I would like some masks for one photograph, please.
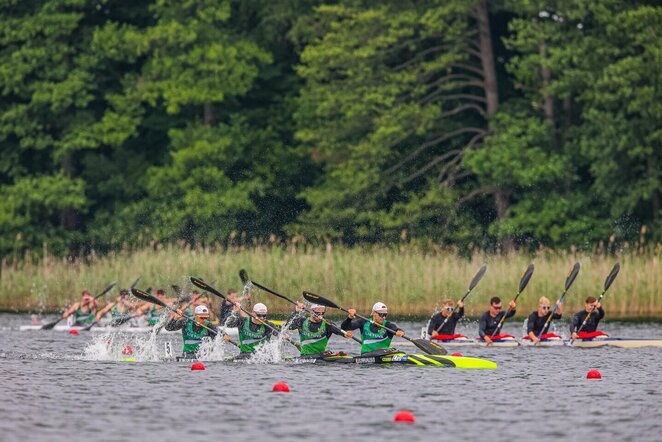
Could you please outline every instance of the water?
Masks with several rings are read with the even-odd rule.
[[[458,348],[464,355],[494,360],[500,367],[492,371],[447,369],[433,367],[352,365],[308,365],[206,362],[206,371],[190,371],[190,363],[158,362],[153,360],[162,352],[164,341],[172,341],[175,353],[181,348],[179,336],[171,334],[154,337],[113,335],[111,347],[106,338],[92,333],[71,336],[63,332],[19,332],[17,326],[29,323],[29,315],[0,315],[0,441],[62,440],[73,441],[164,440],[290,440],[307,438],[324,441],[375,438],[418,440],[508,440],[639,441],[662,440],[662,349],[484,348]],[[662,338],[662,325],[606,322],[603,328],[614,336]],[[417,420],[414,425],[392,423],[394,414],[400,409],[412,410]],[[356,344],[334,336],[330,346],[335,350],[356,351]],[[120,362],[125,343],[132,345],[140,362]],[[288,394],[270,392],[276,381],[286,381],[293,391]],[[209,344],[209,359],[223,359],[225,347]],[[600,369],[604,378],[599,381],[584,379],[588,369]],[[505,331],[520,336],[522,322],[507,323]],[[413,337],[423,324],[401,323]],[[402,346],[405,351],[414,352],[414,347]]]

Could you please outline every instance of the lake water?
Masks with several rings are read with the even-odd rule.
[[[171,341],[176,352],[181,348],[181,337],[175,334],[161,335],[151,342],[146,335],[104,335],[82,332],[77,336],[55,331],[18,331],[18,326],[30,323],[30,316],[0,314],[0,441],[60,440],[64,441],[177,440],[290,440],[313,439],[322,441],[385,440],[453,440],[526,441],[530,440],[581,441],[661,441],[662,433],[662,348],[623,349],[531,348],[466,348],[450,350],[498,362],[497,370],[463,370],[432,367],[353,365],[297,365],[285,363],[242,363],[206,362],[206,371],[190,371],[190,363],[158,362],[165,341]],[[604,322],[601,327],[615,337],[662,337],[662,324]],[[333,336],[329,349],[357,352],[358,344]],[[392,422],[395,413],[405,408],[415,414],[417,423],[410,425]],[[136,349],[139,362],[122,362],[121,348],[128,343]],[[521,337],[521,321],[506,322],[505,331]],[[288,382],[291,393],[274,393],[270,390],[276,381]],[[423,323],[400,323],[411,336],[417,336]],[[586,380],[586,373],[593,368],[602,371],[602,380]],[[223,346],[214,346],[211,358],[222,358]],[[475,323],[462,325],[464,331],[475,330]],[[400,346],[403,351],[414,352],[414,346]]]

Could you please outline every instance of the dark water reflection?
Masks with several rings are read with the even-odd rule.
[[[495,360],[500,368],[492,371],[408,367],[360,366],[246,365],[208,362],[206,371],[190,371],[190,364],[147,362],[132,363],[80,360],[83,350],[91,341],[91,335],[70,336],[61,332],[20,332],[13,328],[28,319],[0,314],[0,441],[62,440],[73,441],[169,440],[359,440],[363,439],[418,440],[487,440],[662,441],[662,349],[574,349],[570,348],[460,349],[464,355]],[[615,336],[662,338],[662,326],[654,324],[608,324],[604,326]],[[398,409],[409,409],[417,416],[415,425],[393,424],[392,419]],[[271,393],[271,386],[278,381],[288,381],[293,391],[288,394]],[[600,369],[604,378],[598,382],[584,379],[589,369]],[[353,344],[333,338],[333,349],[354,350]],[[505,331],[520,335],[520,325],[512,324]],[[404,324],[407,331],[414,332],[421,324]],[[176,335],[159,338],[177,342]]]

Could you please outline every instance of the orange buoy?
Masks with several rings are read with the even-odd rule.
[[[457,357],[461,357],[463,356],[460,352],[456,352],[451,355]]]
[[[415,416],[410,411],[406,410],[401,410],[396,413],[394,417],[394,422],[411,423],[415,423]]]
[[[77,329],[71,329],[69,332],[70,335],[79,335],[79,333]]]
[[[288,384],[284,382],[278,382],[273,386],[272,391],[277,392],[290,392],[290,389]]]
[[[205,370],[205,367],[203,363],[199,362],[192,363],[191,370]]]
[[[602,377],[600,371],[594,369],[589,371],[586,376],[587,379],[601,379]]]
[[[131,346],[127,344],[122,351],[122,354],[125,355],[131,355],[133,354],[133,350]]]

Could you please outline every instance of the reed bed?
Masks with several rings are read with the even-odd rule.
[[[539,296],[545,295],[554,302],[561,294],[567,273],[576,260],[583,266],[566,300],[565,311],[574,312],[582,307],[585,296],[601,294],[603,281],[616,260],[621,262],[621,272],[603,301],[608,316],[623,318],[662,317],[662,268],[658,254],[612,256],[549,252],[542,252],[534,256],[521,253],[502,255],[474,254],[469,260],[450,253],[425,253],[412,249],[326,247],[322,249],[297,247],[293,245],[236,249],[202,248],[196,249],[168,246],[118,252],[103,256],[92,255],[78,260],[49,257],[36,261],[27,260],[13,266],[3,262],[0,269],[0,309],[7,311],[57,311],[77,300],[83,288],[97,293],[111,281],[118,281],[120,286],[127,287],[136,277],[141,276],[140,288],[170,288],[171,284],[177,284],[188,290],[193,289],[186,276],[195,275],[211,282],[222,292],[231,287],[241,290],[238,269],[246,268],[251,278],[297,300],[304,289],[318,292],[344,306],[354,306],[367,314],[373,302],[380,300],[387,303],[394,317],[431,315],[446,296],[457,300],[463,295],[471,278],[484,262],[489,266],[486,275],[467,301],[466,309],[468,316],[477,316],[485,311],[490,296],[501,296],[506,302],[515,295],[520,277],[529,262],[537,266],[530,283],[518,301],[520,315],[535,310]],[[268,294],[256,292],[251,299],[267,303],[271,312],[283,314],[291,311],[289,304]],[[113,291],[106,299],[113,299],[118,291]]]

